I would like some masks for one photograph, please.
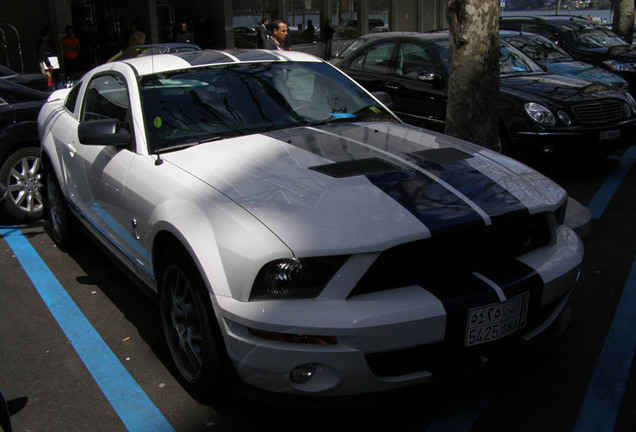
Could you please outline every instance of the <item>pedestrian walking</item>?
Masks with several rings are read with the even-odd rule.
[[[334,28],[331,26],[331,22],[328,18],[324,24],[321,30],[322,37],[325,45],[323,58],[327,61],[332,60],[332,48],[333,36],[335,32]]]
[[[271,50],[286,51],[291,49],[285,46],[285,41],[288,36],[288,29],[287,24],[281,20],[277,20],[272,23],[272,33],[271,37],[266,40],[264,48]]]

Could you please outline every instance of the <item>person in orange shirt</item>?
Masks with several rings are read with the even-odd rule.
[[[70,77],[79,71],[79,63],[80,41],[74,34],[73,27],[69,25],[65,29],[66,34],[61,40],[63,51],[63,57],[66,77]]]

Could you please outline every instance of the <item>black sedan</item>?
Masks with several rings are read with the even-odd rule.
[[[538,64],[504,41],[500,43],[500,120],[501,150],[505,153],[517,156],[542,152],[570,153],[574,149],[582,154],[592,150],[606,153],[631,144],[636,124],[636,102],[625,90],[582,79],[545,72]],[[370,91],[390,93],[393,101],[393,110],[407,122],[425,127],[443,131],[445,123],[447,100],[449,44],[448,32],[425,33],[383,33],[363,36],[350,44],[333,62]]]
[[[0,79],[17,83],[30,88],[41,91],[53,91],[53,83],[49,81],[48,75],[40,73],[19,73],[8,67],[0,64]]]
[[[0,212],[18,222],[25,222],[42,217],[41,172],[39,140],[37,126],[37,118],[39,111],[49,94],[32,89],[10,81],[0,79],[0,190],[5,191],[4,200],[0,200]]]
[[[566,52],[556,44],[548,39],[538,34],[504,30],[499,32],[501,38],[518,49],[538,63],[545,69],[550,72],[578,77],[612,86],[618,87],[628,90],[629,86],[625,79],[614,73],[595,65],[575,60]]]
[[[600,66],[623,77],[629,84],[632,94],[636,91],[636,50],[622,38],[614,33],[609,29],[579,17],[559,16],[518,16],[507,16],[500,19],[500,29],[524,31],[539,34],[556,43],[575,59]]]

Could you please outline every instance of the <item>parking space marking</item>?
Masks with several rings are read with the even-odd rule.
[[[0,233],[14,253],[39,294],[102,391],[128,430],[132,432],[149,431],[174,432],[173,428],[117,358],[65,290],[32,246],[17,227],[0,227]]]
[[[617,165],[607,178],[601,187],[587,206],[591,213],[591,216],[595,219],[600,219],[623,180],[625,176],[629,171],[636,157],[636,146],[631,146],[619,160]]]
[[[636,349],[636,334],[634,330],[636,326],[636,258],[635,258],[603,348],[589,384],[587,392],[583,401],[575,427],[574,432],[612,431],[617,419],[626,384],[629,378],[632,363]]]

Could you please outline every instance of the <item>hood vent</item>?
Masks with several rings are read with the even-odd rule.
[[[444,165],[450,163],[460,161],[471,158],[471,155],[463,151],[450,147],[445,147],[447,148],[429,149],[410,153],[415,156],[440,165]]]
[[[380,159],[376,158],[367,158],[369,159],[364,159],[340,162],[330,164],[311,167],[309,169],[337,178],[384,174],[398,172],[402,171],[402,168]]]

